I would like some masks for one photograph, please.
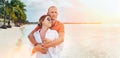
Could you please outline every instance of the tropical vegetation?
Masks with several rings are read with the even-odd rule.
[[[26,18],[27,18],[25,13],[26,9],[25,10],[26,5],[22,2],[20,1],[22,0],[9,0],[11,1],[5,0],[0,0],[0,5],[1,3],[0,8],[0,18],[2,18],[10,21],[8,21],[9,24],[11,20],[16,26],[20,26],[21,24],[26,22]]]

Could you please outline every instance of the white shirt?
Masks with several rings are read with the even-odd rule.
[[[48,48],[48,53],[43,55],[44,54],[42,54],[39,52],[37,52],[37,58],[42,58],[40,57],[45,58],[59,58],[60,56],[60,52],[61,52],[63,48],[63,44],[61,44],[55,47],[52,47]],[[48,29],[46,33],[45,38],[46,38],[53,41],[53,40],[58,39],[59,36],[56,30],[54,30]],[[42,42],[39,31],[41,30],[39,30],[34,33],[34,37],[37,42],[38,43],[42,43]]]

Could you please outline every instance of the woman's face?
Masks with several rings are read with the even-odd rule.
[[[51,19],[50,16],[46,16],[46,17],[42,23],[42,25],[49,27],[53,26],[52,25]]]

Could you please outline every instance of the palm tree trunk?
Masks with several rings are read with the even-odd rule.
[[[5,0],[3,2],[3,3],[4,15],[4,21],[2,26],[1,27],[1,28],[6,29],[7,29],[7,26],[5,24],[6,15],[5,10]]]
[[[11,28],[10,22],[11,18],[10,14],[9,13],[9,17],[8,26],[6,27]]]

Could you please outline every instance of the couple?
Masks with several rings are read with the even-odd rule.
[[[57,14],[58,16],[57,8],[55,6],[51,6],[48,10],[48,11],[47,15],[40,16],[42,17],[39,19],[39,25],[30,33],[28,37],[31,43],[34,45],[32,51],[33,55],[34,53],[38,54],[36,56],[36,58],[60,58],[60,51],[61,51],[63,46],[62,45],[62,44],[64,40],[64,26],[61,22],[57,21]]]

